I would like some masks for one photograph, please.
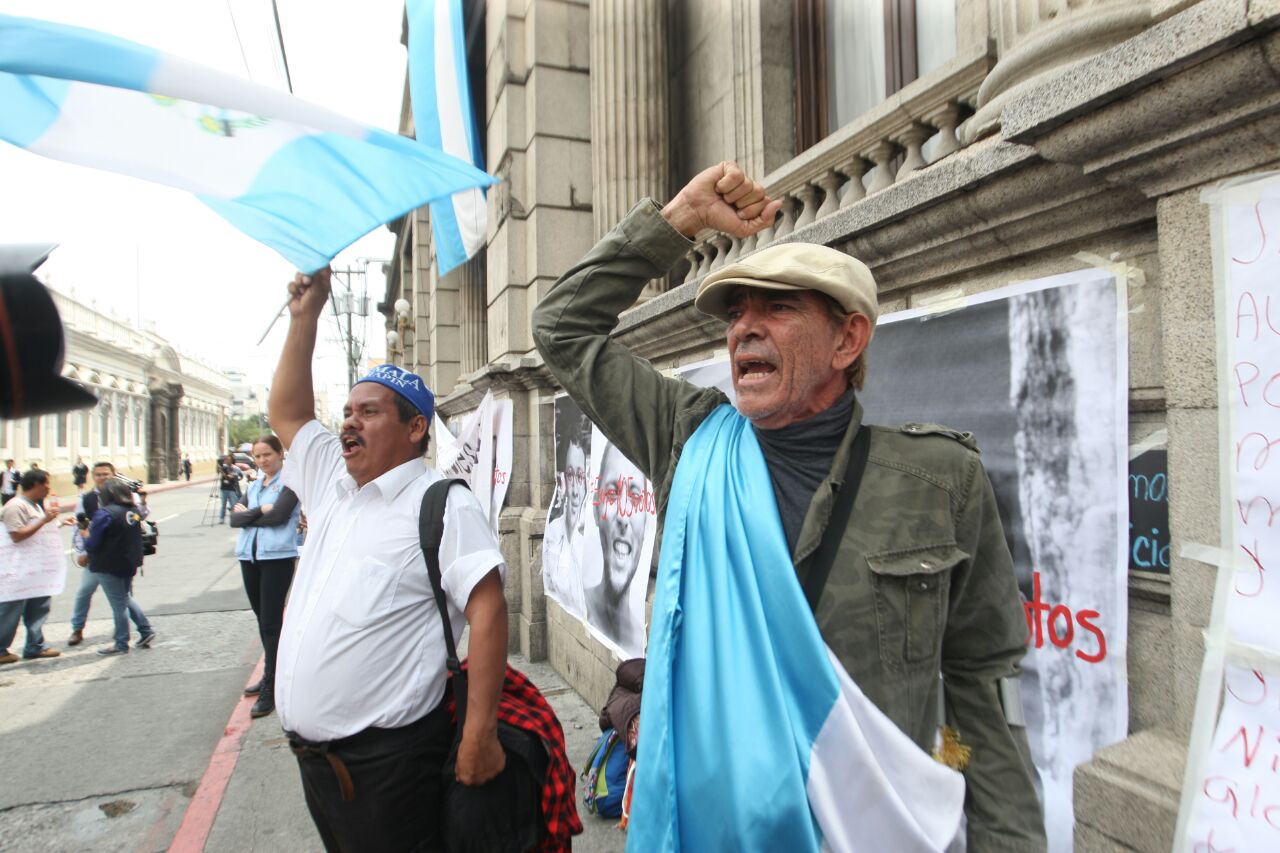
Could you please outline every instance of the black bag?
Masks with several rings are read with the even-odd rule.
[[[158,525],[154,522],[148,520],[144,520],[145,527],[142,532],[142,539],[143,555],[148,556],[156,553],[158,545]]]
[[[455,484],[467,487],[466,481],[445,479],[431,485],[424,496],[419,519],[420,540],[445,637],[450,687],[455,702],[457,722],[453,746],[445,765],[444,834],[446,849],[452,853],[519,853],[536,848],[542,836],[541,796],[548,760],[546,749],[540,739],[529,732],[499,720],[497,736],[506,754],[506,767],[497,777],[479,786],[463,785],[455,780],[455,762],[465,719],[468,681],[457,655],[448,608],[442,586],[438,552],[443,533],[445,507],[449,488]]]

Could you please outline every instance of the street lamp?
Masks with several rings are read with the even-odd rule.
[[[408,300],[401,298],[396,300],[393,306],[395,315],[396,328],[388,331],[386,336],[389,352],[402,356],[404,352],[403,342],[405,333],[415,328],[411,318],[411,305]]]

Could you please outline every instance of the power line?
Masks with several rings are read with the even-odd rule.
[[[246,73],[251,80],[252,78],[252,73],[250,69],[242,40],[238,28],[231,4],[231,0],[226,0],[226,6],[233,28],[235,34]]]
[[[288,91],[292,94],[293,90],[285,46],[283,38],[277,4],[276,0],[272,0],[272,7],[276,32],[286,79]]]

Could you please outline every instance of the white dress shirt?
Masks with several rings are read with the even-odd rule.
[[[275,699],[283,728],[320,743],[348,736],[370,727],[396,728],[416,721],[435,708],[442,698],[447,674],[443,631],[419,541],[418,519],[424,492],[442,476],[419,460],[409,461],[359,488],[345,470],[339,439],[312,420],[295,437],[284,466],[283,482],[297,494],[308,519],[308,537],[289,594],[278,652]],[[440,558],[443,583],[456,643],[464,626],[463,610],[475,585],[496,567],[505,580],[506,567],[480,503],[470,492],[455,486],[448,497]]]

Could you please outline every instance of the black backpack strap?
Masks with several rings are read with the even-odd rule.
[[[815,612],[836,558],[841,540],[847,527],[869,455],[870,428],[864,425],[859,427],[851,448],[846,476],[837,493],[826,529],[803,583],[803,589],[811,610]]]
[[[469,488],[465,480],[457,479],[443,479],[432,484],[424,495],[419,518],[419,536],[445,637],[447,655],[446,662],[449,672],[456,675],[462,671],[453,636],[447,603],[442,586],[441,571],[439,561],[439,551],[444,529],[444,516],[449,490],[454,484]]]

